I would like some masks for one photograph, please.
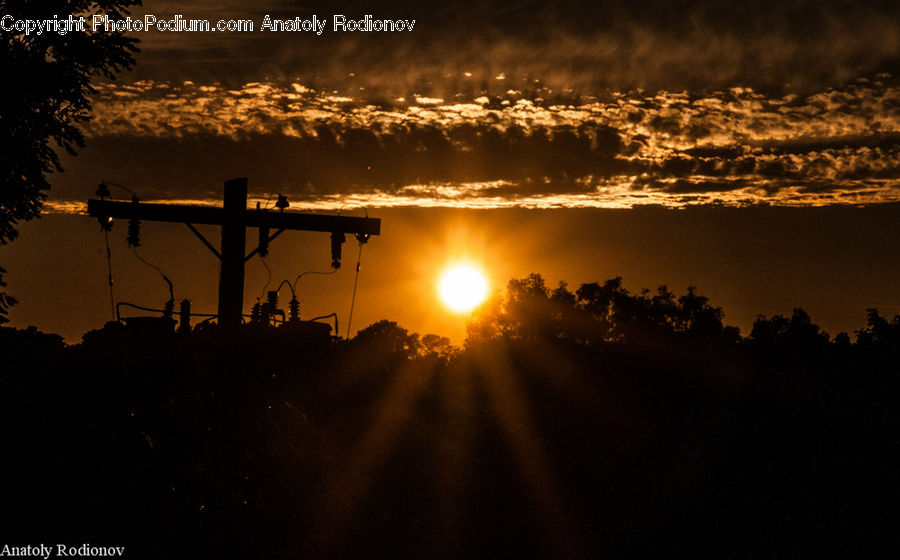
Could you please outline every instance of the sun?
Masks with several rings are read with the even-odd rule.
[[[457,312],[465,312],[470,311],[484,301],[487,295],[487,283],[483,274],[471,266],[455,266],[446,271],[441,278],[440,285],[440,294],[446,306]]]

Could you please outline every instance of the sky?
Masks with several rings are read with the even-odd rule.
[[[470,261],[485,270],[495,291],[511,277],[536,272],[571,286],[620,276],[632,291],[664,285],[680,293],[693,284],[746,333],[757,314],[789,313],[798,305],[833,334],[864,326],[866,307],[900,313],[897,220],[900,204],[900,7],[894,2],[608,2],[316,3],[283,1],[202,3],[147,0],[135,15],[255,21],[254,32],[133,33],[142,42],[134,69],[114,82],[98,84],[85,149],[63,161],[66,172],[54,175],[44,217],[21,227],[21,239],[0,251],[12,294],[22,302],[11,311],[12,324],[59,332],[72,342],[110,318],[104,238],[83,208],[101,180],[123,184],[145,200],[217,205],[225,179],[248,176],[252,203],[270,204],[280,192],[299,210],[380,217],[383,231],[363,249],[352,331],[385,317],[417,332],[439,332],[461,343],[466,317],[450,314],[435,298],[439,272],[451,262]],[[183,225],[146,223],[139,256],[162,269],[175,284],[176,298],[189,297],[199,311],[214,312],[218,262]],[[247,263],[246,307],[270,286],[308,270],[326,271],[330,261],[327,234],[289,232],[274,242],[269,258]],[[164,281],[126,246],[123,224],[111,233],[116,298],[156,308],[168,297]],[[304,276],[297,291],[306,317],[335,312],[347,328],[357,250],[350,242],[337,274]],[[412,32],[339,32],[330,27],[336,13],[358,18],[416,20]],[[261,31],[265,15],[274,19],[315,18],[328,23],[323,33]]]

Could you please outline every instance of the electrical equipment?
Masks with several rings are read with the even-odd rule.
[[[331,254],[332,262],[331,264],[332,268],[337,269],[341,267],[342,245],[346,240],[346,235],[342,232],[332,232],[331,237]]]

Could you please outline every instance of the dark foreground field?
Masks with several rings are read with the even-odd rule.
[[[126,558],[338,558],[707,558],[884,557],[896,555],[900,469],[897,407],[900,385],[900,324],[871,315],[868,327],[852,337],[826,337],[802,313],[760,321],[746,338],[703,315],[705,299],[688,314],[689,300],[671,300],[668,319],[628,321],[609,306],[586,323],[568,311],[589,311],[590,294],[579,291],[577,300],[524,283],[518,299],[485,319],[462,351],[435,336],[417,338],[389,321],[374,324],[350,342],[310,338],[288,328],[247,327],[228,338],[212,329],[151,337],[114,329],[95,332],[75,347],[33,330],[0,329],[3,543],[126,546]]]

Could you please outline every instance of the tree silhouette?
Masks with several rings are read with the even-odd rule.
[[[17,223],[38,217],[50,186],[46,175],[63,170],[57,150],[62,149],[71,154],[84,145],[84,138],[79,126],[90,118],[92,107],[90,96],[94,90],[91,84],[97,78],[115,79],[115,74],[132,66],[137,41],[117,32],[44,32],[40,34],[0,30],[0,115],[0,246],[17,238]],[[140,0],[0,0],[0,14],[19,20],[40,20],[103,13],[114,19],[124,18],[131,6],[140,4]],[[14,301],[0,291],[0,317]]]
[[[892,373],[896,373],[895,364],[900,363],[900,315],[896,316],[891,320],[881,316],[877,309],[869,309],[867,315],[867,326],[857,332],[857,348],[862,349],[870,356],[875,357],[880,363],[874,367],[887,366],[886,369],[894,368]]]
[[[443,361],[449,360],[452,356],[455,350],[449,338],[430,333],[421,337],[420,347],[419,352],[420,356],[427,357],[431,357]]]
[[[16,303],[16,299],[1,291],[0,292],[0,325],[1,325],[9,321],[6,316],[10,307]],[[0,288],[5,288],[7,285],[3,278],[3,274],[7,271],[4,268],[0,267]]]
[[[740,339],[738,329],[723,325],[723,309],[709,305],[708,298],[698,294],[695,287],[690,286],[684,295],[677,297],[663,285],[652,297],[647,289],[635,295],[623,287],[621,276],[603,282],[582,284],[573,294],[563,281],[551,291],[540,274],[531,274],[526,278],[509,280],[505,298],[496,298],[483,306],[468,327],[468,338],[473,341],[501,338],[529,340],[548,339],[563,339],[590,345],[609,343],[627,343],[635,345],[652,345],[678,337],[700,343],[735,343]]]
[[[297,328],[247,325],[241,338],[218,338],[214,330],[199,328],[180,336],[155,337],[124,324],[91,333],[77,346],[32,329],[0,328],[0,443],[5,453],[0,484],[5,507],[18,513],[3,528],[16,542],[35,542],[49,534],[81,539],[101,529],[131,550],[164,556],[297,558],[397,557],[520,557],[635,558],[670,556],[673,550],[699,550],[700,557],[879,557],[896,548],[895,513],[899,498],[896,416],[899,316],[889,320],[872,308],[854,343],[846,336],[830,340],[804,311],[759,318],[746,340],[723,324],[722,311],[691,287],[679,296],[666,288],[629,292],[618,277],[570,291],[564,282],[552,289],[540,274],[512,280],[506,294],[483,306],[463,350],[434,334],[419,336],[389,319],[372,323],[350,340],[310,338]],[[567,538],[551,542],[564,524]]]
[[[819,326],[813,323],[807,312],[799,308],[795,308],[790,319],[777,315],[769,319],[763,316],[758,317],[753,326],[750,337],[751,341],[755,344],[769,348],[789,348],[795,350],[814,350],[819,349],[829,341],[829,336],[820,330]]]
[[[410,333],[394,321],[381,320],[359,331],[354,341],[366,352],[384,358],[408,358],[418,354],[420,346],[418,334]]]

